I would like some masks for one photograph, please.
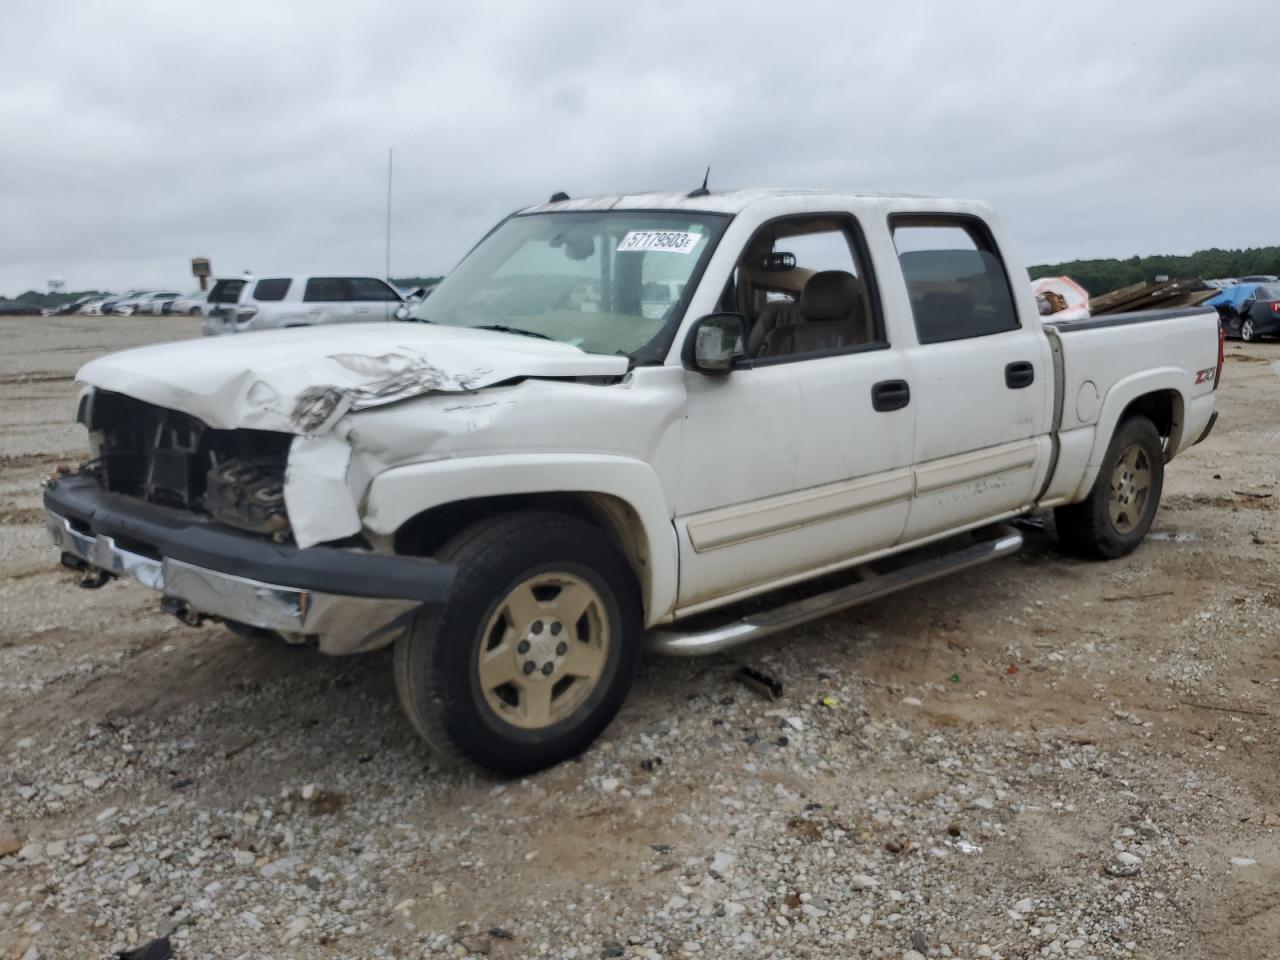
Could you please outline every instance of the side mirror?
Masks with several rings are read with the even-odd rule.
[[[690,335],[690,341],[692,345],[691,356],[687,358],[694,369],[709,373],[720,373],[729,371],[736,360],[745,356],[746,324],[743,315],[732,313],[720,313],[705,316],[696,321]]]

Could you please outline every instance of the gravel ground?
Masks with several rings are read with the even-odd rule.
[[[387,654],[339,660],[273,642],[241,640],[215,624],[193,629],[161,615],[147,590],[122,583],[84,592],[57,565],[40,523],[38,480],[84,448],[71,416],[76,366],[105,350],[196,334],[190,319],[0,319],[0,958],[103,957],[169,935],[176,957],[890,957],[1232,958],[1274,956],[1280,939],[1280,829],[1276,548],[1280,345],[1231,345],[1215,435],[1172,466],[1153,538],[1133,556],[1107,564],[1078,563],[1054,551],[1051,523],[1031,527],[1022,555],[705,661],[650,661],[620,718],[583,758],[526,780],[502,781],[438,760],[415,738],[396,705]],[[767,702],[732,679],[741,663],[766,671],[786,685],[782,700]]]

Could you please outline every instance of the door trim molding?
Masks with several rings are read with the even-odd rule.
[[[913,490],[913,471],[909,468],[900,468],[882,473],[718,508],[684,518],[691,545],[697,554],[840,517],[896,502],[909,500]]]
[[[1033,466],[1039,454],[1039,438],[1029,438],[1013,442],[923,463],[915,467],[916,485],[916,496],[995,475]]]

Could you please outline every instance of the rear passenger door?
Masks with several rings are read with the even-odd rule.
[[[913,451],[915,486],[904,539],[910,541],[993,518],[1031,505],[1049,459],[1054,374],[1048,340],[1039,326],[1023,328],[1007,272],[990,230],[983,221],[971,216],[910,215],[892,217],[890,223],[912,321],[917,342],[906,350],[911,401],[916,411]]]
[[[349,279],[352,320],[384,321],[392,319],[395,309],[402,301],[398,293],[382,280],[373,278],[362,278],[358,277]]]

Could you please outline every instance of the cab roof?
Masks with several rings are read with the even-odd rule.
[[[549,201],[520,209],[519,214],[565,211],[632,210],[684,210],[731,214],[737,214],[757,203],[784,198],[829,198],[834,202],[844,203],[857,199],[881,199],[931,200],[936,198],[910,194],[888,194],[845,191],[760,188],[752,188],[722,192],[712,191],[704,195],[690,197],[689,192],[655,192],[608,196],[575,198],[559,201]]]

